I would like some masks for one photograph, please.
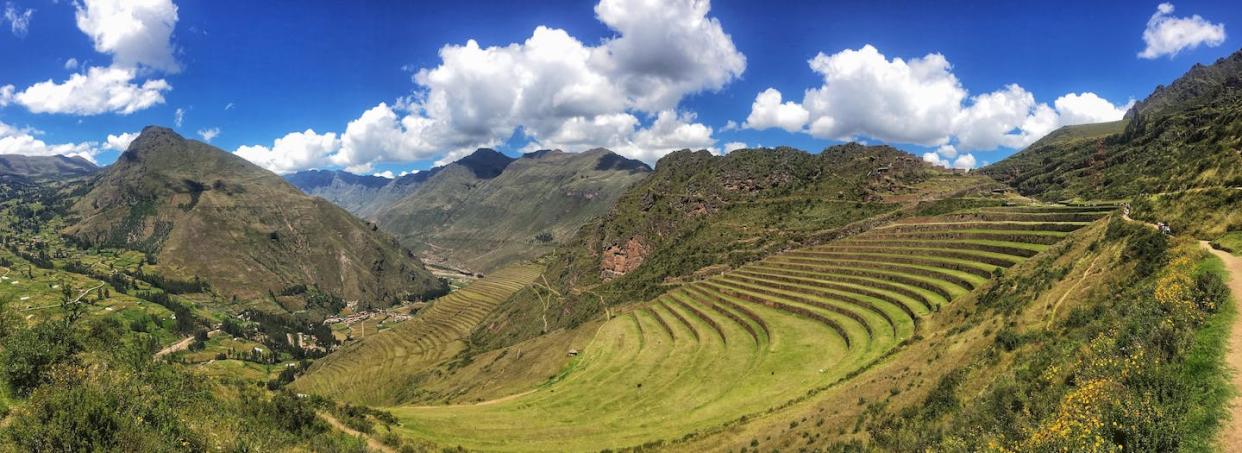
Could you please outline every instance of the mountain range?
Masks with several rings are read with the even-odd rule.
[[[571,238],[579,227],[607,210],[625,189],[645,178],[651,171],[647,165],[602,149],[573,154],[549,149],[512,158],[490,149],[480,149],[458,161],[391,180],[372,176],[360,176],[341,171],[306,171],[289,175],[285,178],[308,194],[325,198],[378,225],[431,262],[486,272],[514,261],[538,257]]]

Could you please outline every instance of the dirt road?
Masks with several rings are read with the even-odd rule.
[[[188,336],[175,343],[156,352],[154,356],[156,359],[175,352],[187,349],[193,342],[195,338],[194,336]],[[207,333],[209,338],[218,334],[221,330],[213,330]]]
[[[1222,427],[1220,444],[1222,451],[1242,451],[1242,394],[1235,395],[1229,406],[1230,418],[1226,425]],[[1227,341],[1226,364],[1232,370],[1231,379],[1233,387],[1242,393],[1242,316],[1235,316],[1232,328]],[[1222,260],[1229,273],[1228,285],[1231,291],[1236,307],[1242,304],[1242,259],[1225,252],[1211,248],[1207,241],[1201,241],[1200,245]]]

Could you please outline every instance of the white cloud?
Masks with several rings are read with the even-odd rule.
[[[10,25],[11,33],[20,38],[27,36],[29,26],[34,10],[28,8],[23,11],[19,11],[11,2],[6,2],[4,12],[3,21],[0,21],[0,24],[7,21]]]
[[[268,170],[281,174],[328,165],[327,156],[340,147],[341,142],[335,133],[317,134],[314,130],[309,129],[303,132],[296,132],[288,134],[281,138],[276,139],[272,147],[260,146],[241,146],[234,153]]]
[[[19,128],[0,122],[0,154],[15,154],[35,156],[45,156],[60,155],[81,157],[95,163],[95,157],[100,151],[97,142],[49,144],[35,136],[42,134],[39,131],[27,128]]]
[[[181,128],[184,120],[185,112],[183,108],[177,108],[174,112],[174,123],[177,128]]]
[[[197,133],[204,142],[209,143],[216,137],[220,134],[221,130],[217,127],[205,129],[199,129]]]
[[[744,149],[748,148],[748,144],[741,142],[729,142],[724,145],[724,152],[727,153],[740,149]]]
[[[975,168],[977,164],[976,158],[971,154],[958,154],[955,148],[951,145],[942,145],[934,152],[927,152],[922,155],[923,160],[932,164],[948,168],[967,169],[967,170]]]
[[[14,101],[15,97],[15,87],[11,84],[9,85],[0,86],[0,107],[5,107]]]
[[[1060,116],[1062,125],[1086,124],[1119,120],[1134,104],[1133,99],[1124,105],[1115,105],[1093,93],[1086,92],[1079,94],[1073,93],[1067,94],[1055,100],[1054,105]]]
[[[224,110],[227,111],[231,110],[231,109],[235,108],[235,104],[232,102],[230,102],[225,105]]]
[[[374,173],[371,175],[374,176],[389,179],[395,179],[396,176],[395,176],[393,172],[389,170],[390,171],[386,171]]]
[[[90,67],[83,73],[72,74],[66,82],[58,83],[50,79],[33,85],[18,93],[0,94],[0,107],[15,101],[35,113],[94,115],[109,113],[129,114],[164,102],[164,93],[172,88],[164,79],[149,78],[141,83],[135,79],[148,76],[156,70],[175,74],[180,68],[173,56],[171,35],[177,21],[177,7],[169,0],[86,0],[75,3],[77,27],[93,40],[95,50],[112,56],[112,65],[108,67]],[[65,68],[72,70],[81,66],[75,58],[65,62]],[[10,14],[10,8],[6,8],[6,19]],[[24,19],[29,20],[29,10]]]
[[[710,0],[678,0],[662,1],[640,0],[602,0],[595,7],[596,18],[620,34],[594,50],[597,66],[612,80],[616,81],[633,106],[645,112],[673,109],[685,95],[706,90],[718,90],[745,71],[746,59],[737,49],[717,19],[709,17]]]
[[[952,72],[952,66],[942,54],[933,53],[914,59],[888,58],[871,45],[856,50],[846,50],[830,55],[821,53],[807,63],[825,82],[819,87],[806,90],[801,104],[791,101],[783,102],[779,92],[771,88],[757,95],[746,125],[754,128],[777,127],[790,131],[802,131],[818,138],[845,140],[873,139],[885,142],[930,146],[953,145],[953,156],[932,156],[947,166],[963,166],[974,161],[973,157],[957,156],[956,150],[969,151],[1024,147],[1062,125],[1119,120],[1130,105],[1117,106],[1091,92],[1061,96],[1052,106],[1037,102],[1034,95],[1015,83],[1000,90],[971,96]],[[803,110],[808,114],[805,120],[801,117]],[[949,162],[950,157],[962,160]]]
[[[883,141],[935,145],[945,141],[945,131],[950,128],[953,117],[967,94],[950,70],[950,65],[942,55],[933,53],[907,62],[899,58],[889,60],[872,46],[867,45],[858,50],[846,50],[833,55],[819,54],[809,62],[811,68],[824,78],[824,86],[806,91],[802,105],[810,112],[810,134],[820,138],[846,138],[866,135]]]
[[[171,90],[171,86],[163,79],[148,80],[139,85],[135,83],[135,70],[116,67],[91,67],[84,73],[72,74],[63,84],[49,80],[37,83],[11,97],[33,113],[56,113],[82,115],[96,115],[104,113],[129,114],[164,102],[164,92]]]
[[[591,119],[575,118],[568,121],[554,134],[527,146],[528,150],[544,149],[583,150],[595,147],[605,147],[623,156],[651,163],[670,152],[685,149],[707,149],[719,155],[719,151],[713,148],[715,141],[712,128],[697,122],[694,114],[686,112],[662,111],[657,114],[655,119],[649,127],[641,128],[639,118],[627,113],[599,115]]]
[[[180,68],[174,57],[171,36],[178,19],[178,7],[170,0],[86,0],[76,4],[76,22],[79,29],[93,40],[95,51],[112,55],[114,65],[127,68],[145,67],[169,73],[179,72]]]
[[[1146,46],[1144,50],[1138,53],[1138,58],[1153,59],[1163,56],[1173,57],[1183,50],[1196,48],[1200,45],[1215,47],[1220,45],[1227,39],[1223,22],[1214,24],[1197,15],[1186,17],[1173,17],[1174,6],[1170,3],[1161,3],[1148,22],[1142,36]]]
[[[686,95],[720,89],[745,71],[745,59],[716,19],[707,16],[711,3],[704,0],[601,0],[595,10],[597,18],[616,34],[593,46],[584,43],[563,30],[540,26],[523,42],[482,48],[475,40],[440,48],[440,64],[414,71],[415,94],[394,104],[380,103],[346,125],[339,150],[327,157],[333,165],[364,170],[377,163],[437,159],[442,162],[460,157],[479,147],[496,146],[519,132],[539,148],[562,147],[569,152],[607,146],[622,154],[652,162],[666,152],[683,147],[712,147],[711,128],[691,121],[693,114],[677,113],[677,106]],[[638,115],[652,122],[644,129]]]
[[[127,150],[130,144],[138,137],[139,133],[134,132],[132,133],[122,133],[118,135],[109,134],[106,138],[103,148],[122,152]]]
[[[768,88],[759,94],[752,105],[752,110],[743,126],[748,128],[761,130],[776,127],[792,132],[800,131],[809,119],[809,113],[801,104],[791,101],[782,103],[782,94],[774,88]]]

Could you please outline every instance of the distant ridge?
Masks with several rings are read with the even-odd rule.
[[[70,157],[61,155],[51,156],[37,156],[11,155],[0,155],[0,175],[25,177],[36,180],[68,178],[86,176],[96,172],[100,169],[95,164],[84,158],[77,156]]]

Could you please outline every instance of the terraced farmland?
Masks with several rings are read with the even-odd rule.
[[[390,329],[358,341],[316,363],[304,376],[295,381],[294,388],[300,392],[325,395],[349,401],[368,404],[393,404],[401,399],[401,393],[409,387],[409,379],[414,373],[454,355],[460,347],[460,341],[498,304],[520,289],[530,284],[541,272],[541,265],[521,264],[505,268],[437,300],[413,318]]]
[[[482,404],[392,408],[406,434],[442,445],[488,450],[590,450],[635,446],[658,440],[672,440],[772,408],[839,381],[889,353],[916,334],[920,318],[986,282],[996,270],[1019,263],[1107,213],[1109,208],[1047,207],[988,208],[930,218],[911,219],[828,244],[780,254],[715,277],[682,286],[648,302],[636,305],[603,325],[593,341],[560,377],[529,393]]]

